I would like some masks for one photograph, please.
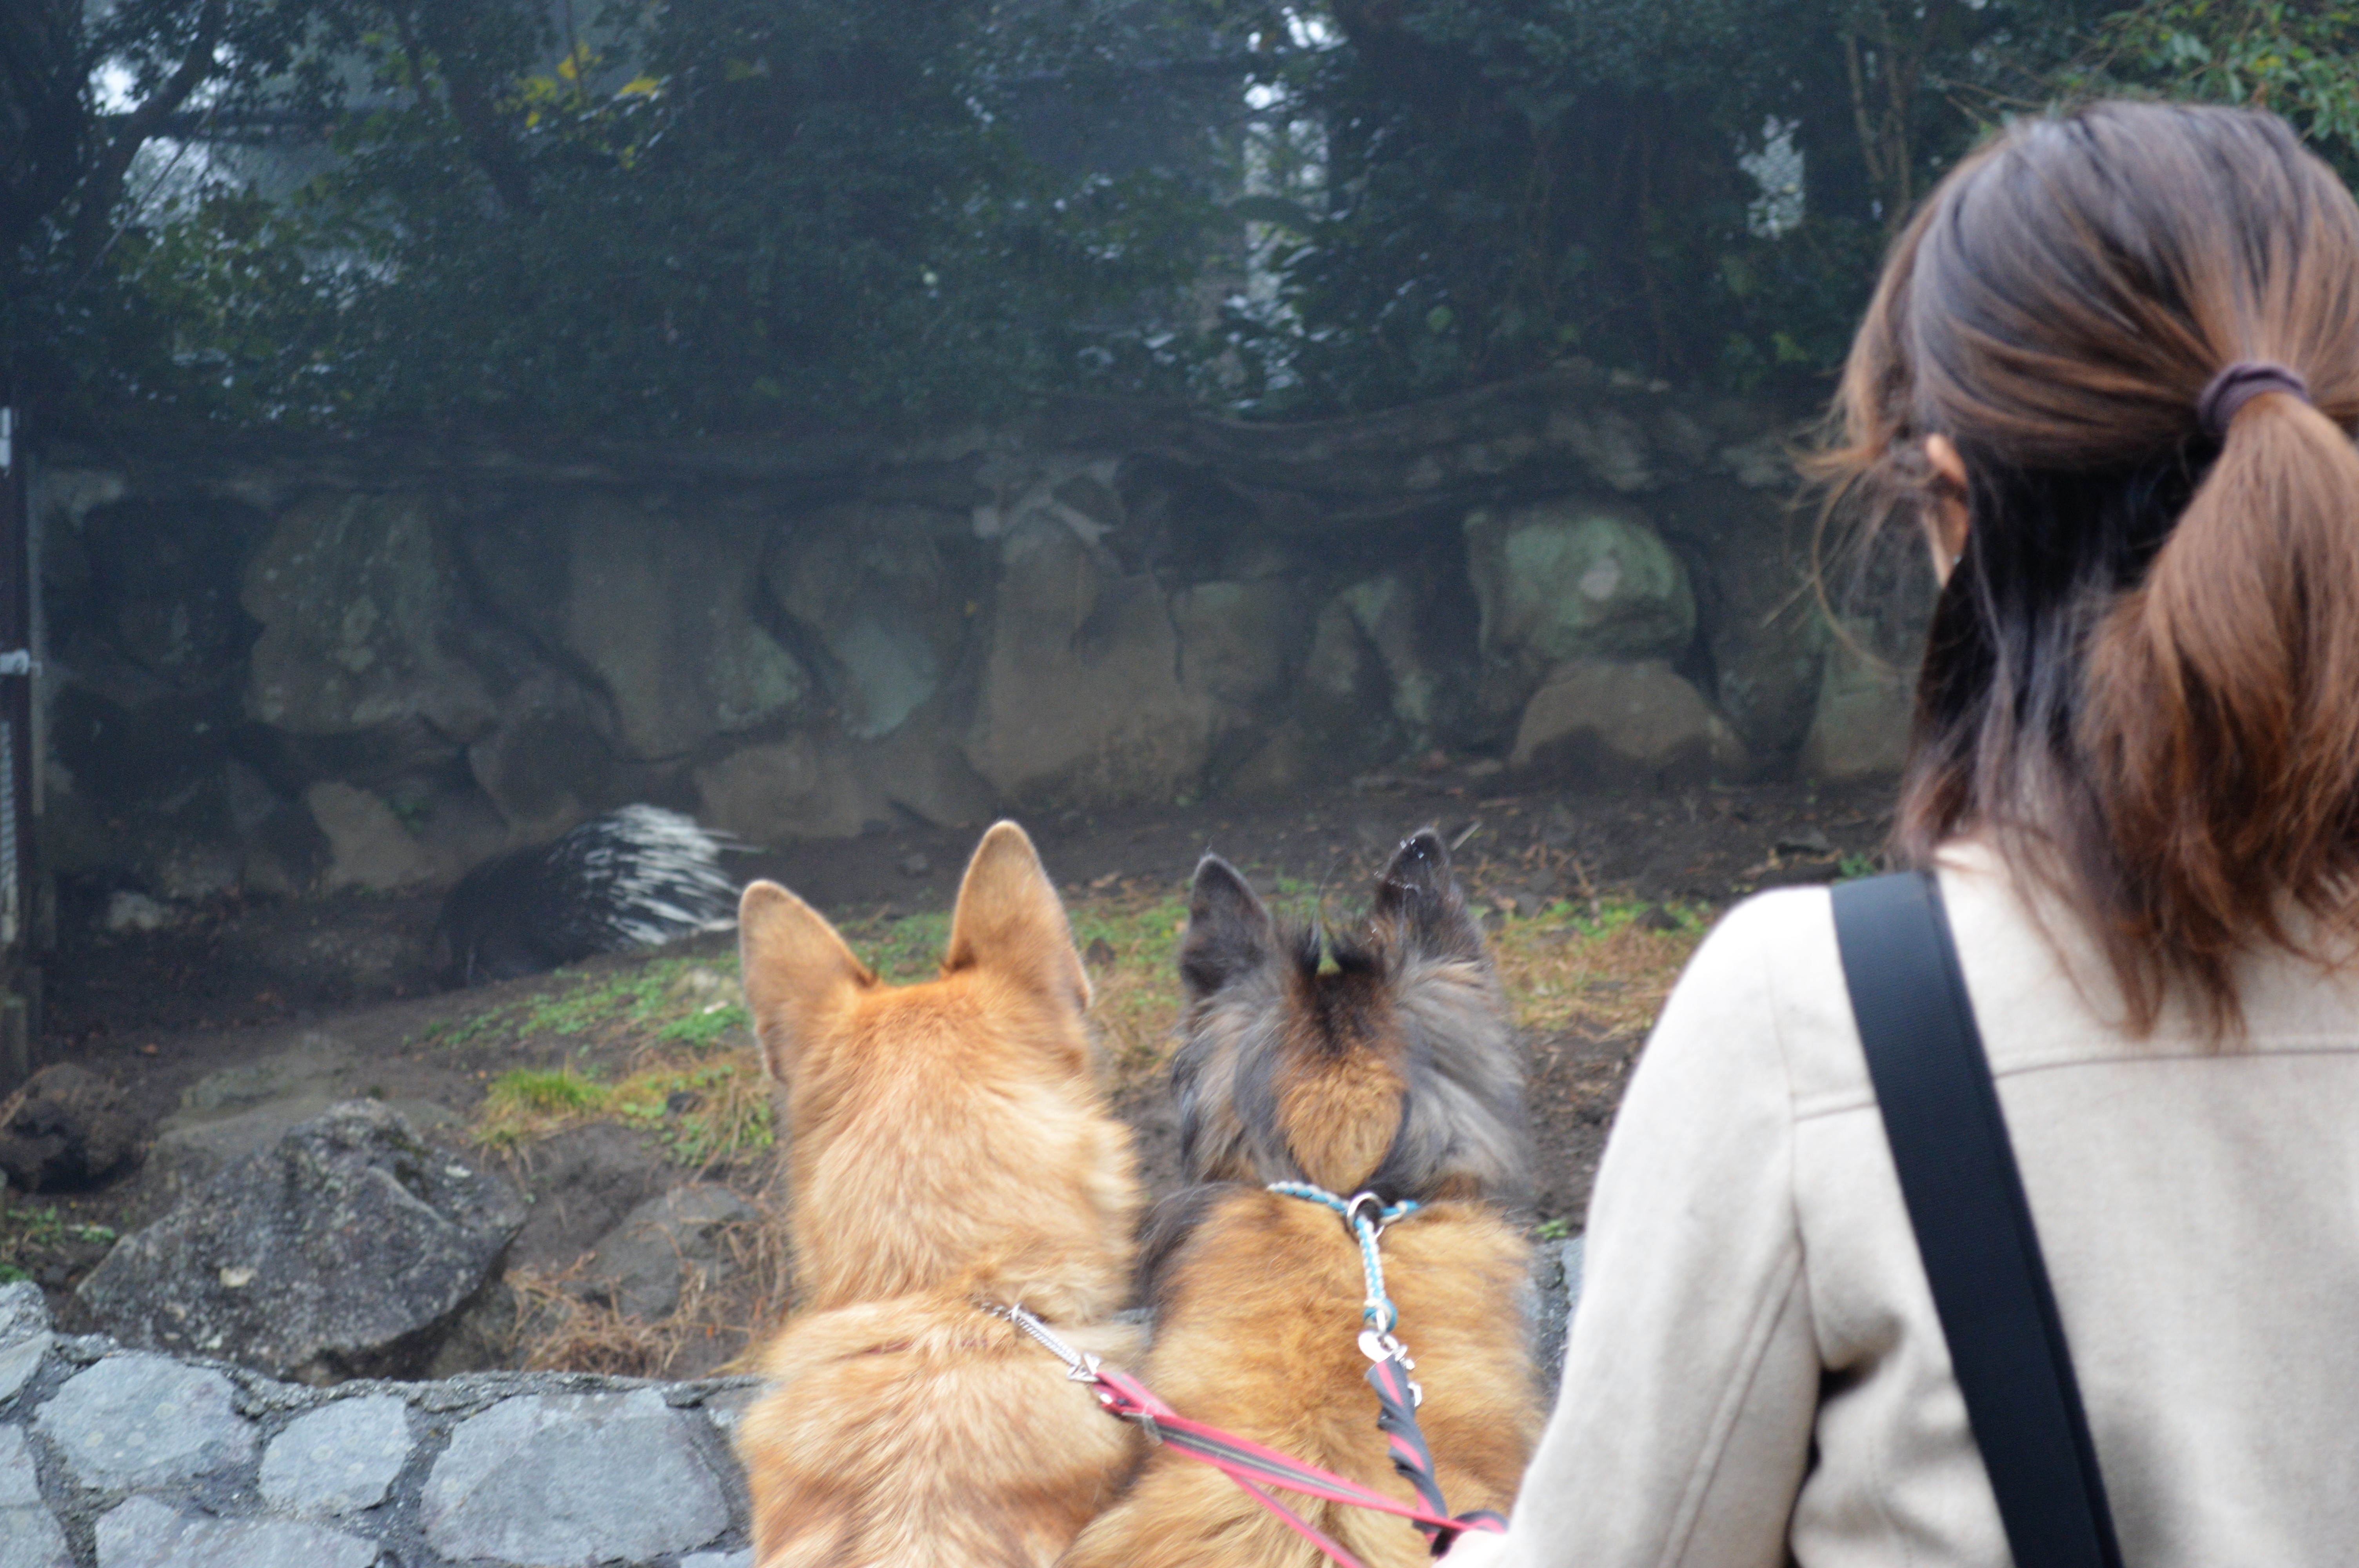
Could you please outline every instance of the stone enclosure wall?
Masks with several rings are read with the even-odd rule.
[[[0,1286],[0,1568],[438,1568],[455,1563],[543,1568],[623,1563],[644,1568],[751,1568],[745,1480],[727,1447],[739,1412],[756,1392],[750,1379],[661,1385],[565,1374],[484,1374],[429,1383],[348,1382],[329,1390],[281,1383],[237,1368],[125,1349],[103,1338],[53,1334],[37,1286]]]
[[[55,1335],[36,1285],[0,1286],[0,1568],[752,1568],[746,1486],[729,1447],[738,1418],[759,1390],[749,1378],[663,1384],[571,1374],[484,1373],[427,1383],[351,1381],[326,1389],[283,1383],[237,1367],[126,1349],[103,1337]],[[1553,1394],[1568,1319],[1581,1289],[1582,1242],[1545,1249],[1530,1301],[1539,1376]],[[1042,1397],[1078,1397],[1054,1367],[1043,1361]]]
[[[436,885],[483,855],[634,799],[677,806],[758,844],[987,818],[995,810],[1272,793],[1391,767],[1436,747],[1535,779],[1635,785],[1885,769],[1897,759],[1897,687],[1831,635],[1803,574],[1810,519],[1795,513],[1788,413],[1612,380],[1577,367],[1441,403],[1326,425],[1252,427],[1177,412],[1075,405],[1015,426],[905,440],[853,437],[525,454],[480,447],[248,445],[170,432],[103,451],[51,451],[40,470],[49,865],[104,875],[152,900]]]

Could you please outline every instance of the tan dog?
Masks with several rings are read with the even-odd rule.
[[[962,884],[940,979],[899,989],[880,984],[820,914],[776,883],[756,882],[744,892],[740,914],[744,985],[771,1073],[783,1086],[799,1308],[765,1354],[772,1388],[748,1412],[737,1444],[752,1487],[756,1568],[1030,1568],[1050,1563],[1114,1491],[1136,1457],[1136,1433],[1103,1414],[1052,1358],[974,1303],[1021,1303],[1072,1343],[1119,1363],[1136,1361],[1136,1332],[1106,1320],[1126,1293],[1138,1197],[1129,1131],[1104,1110],[1082,1022],[1090,989],[1060,903],[1023,830],[1005,821],[985,833]]]
[[[1380,882],[1366,939],[1325,946],[1313,935],[1281,940],[1266,910],[1232,867],[1210,856],[1198,870],[1180,967],[1190,1000],[1175,1068],[1188,1173],[1204,1183],[1158,1207],[1142,1270],[1157,1330],[1144,1380],[1176,1410],[1411,1502],[1415,1493],[1392,1467],[1358,1340],[1365,1287],[1357,1244],[1330,1209],[1264,1190],[1262,1182],[1307,1180],[1346,1198],[1362,1191],[1429,1204],[1383,1234],[1386,1285],[1426,1397],[1418,1415],[1451,1511],[1509,1508],[1540,1423],[1521,1295],[1529,1272],[1529,1249],[1496,1200],[1521,1194],[1528,1179],[1519,1057],[1480,930],[1468,914],[1439,839],[1424,832],[1405,844]],[[1312,1568],[1325,1559],[1221,1474],[1167,1449],[1154,1452],[1124,1499],[1083,1531],[1063,1561],[1073,1568]],[[1281,1499],[1372,1568],[1430,1563],[1428,1540],[1397,1517],[1282,1494]]]

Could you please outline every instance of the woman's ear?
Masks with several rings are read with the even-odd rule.
[[[1937,579],[1944,587],[1963,553],[1971,525],[1965,466],[1952,441],[1939,433],[1926,437],[1923,449],[1934,473],[1933,503],[1925,513],[1924,520]]]

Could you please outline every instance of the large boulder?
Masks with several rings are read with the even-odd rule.
[[[1686,567],[1641,513],[1625,503],[1569,497],[1508,511],[1479,509],[1465,519],[1469,568],[1481,611],[1481,643],[1490,676],[1491,707],[1510,711],[1549,668],[1571,661],[1678,656],[1693,641],[1698,621],[1696,597]]]
[[[512,846],[519,838],[485,794],[465,787],[408,796],[398,812],[384,796],[332,779],[314,784],[304,792],[303,802],[328,850],[319,879],[321,891],[337,892],[350,887],[378,893],[449,884],[473,865]]]
[[[519,683],[504,699],[497,727],[470,746],[467,760],[473,779],[522,842],[545,843],[588,817],[643,797],[628,770],[619,766],[611,747],[611,728],[577,684],[543,671]]]
[[[965,750],[975,769],[999,794],[1012,800],[1103,803],[1161,800],[1193,790],[1206,769],[1216,735],[1246,718],[1182,676],[1180,633],[1160,587],[1146,573],[1125,573],[1110,555],[1060,523],[1034,520],[1022,524],[1002,540],[1002,570],[982,685]]]
[[[404,1116],[376,1101],[342,1101],[225,1171],[157,1224],[124,1238],[77,1292],[104,1330],[140,1346],[234,1359],[281,1377],[320,1383],[353,1376],[397,1376],[426,1366],[439,1339],[484,1284],[525,1217],[512,1189],[423,1141]]]
[[[1551,673],[1525,708],[1509,763],[1510,772],[1527,781],[1601,785],[1670,785],[1741,775],[1747,766],[1743,744],[1696,688],[1660,660],[1625,662],[1593,660],[1562,665]]]
[[[880,505],[828,509],[797,524],[766,569],[766,582],[779,605],[807,630],[826,656],[825,673],[842,731],[855,739],[874,739],[893,732],[943,687],[964,645],[976,600],[952,554],[961,535],[971,532],[966,520],[925,507]]]
[[[1800,754],[1800,770],[1806,777],[1836,780],[1897,773],[1905,762],[1913,712],[1914,671],[1886,663],[1852,639],[1836,636],[1827,650],[1815,714]]]
[[[1181,684],[1233,708],[1248,709],[1268,698],[1283,683],[1290,651],[1299,634],[1299,612],[1294,593],[1282,580],[1210,581],[1180,589],[1171,598],[1171,620],[1178,634]]]
[[[115,652],[169,687],[186,692],[211,688],[233,678],[255,629],[239,604],[238,567],[268,521],[250,507],[214,497],[178,496],[128,500],[92,509],[81,529],[82,556],[88,562],[87,620]],[[61,620],[72,619],[70,591],[46,607]]]
[[[584,1298],[603,1303],[625,1316],[650,1324],[668,1317],[679,1306],[685,1288],[692,1281],[702,1290],[725,1279],[731,1260],[731,1234],[755,1225],[760,1217],[754,1206],[724,1186],[701,1182],[683,1184],[639,1205],[600,1241],[584,1264],[574,1290]]]
[[[1440,681],[1427,666],[1417,623],[1417,598],[1404,574],[1395,571],[1356,583],[1344,589],[1337,598],[1377,656],[1389,685],[1389,708],[1404,729],[1410,745],[1421,745],[1435,719]]]
[[[9,1186],[34,1191],[73,1190],[95,1185],[129,1165],[138,1155],[147,1127],[121,1088],[73,1064],[58,1064],[37,1072],[12,1098],[13,1109],[0,1127],[0,1168]]]
[[[745,747],[695,771],[700,821],[752,843],[776,847],[799,838],[850,838],[914,819],[937,827],[972,825],[988,818],[997,803],[991,787],[976,776],[953,736],[936,720],[914,719],[880,741],[862,743],[805,730],[777,742]]]
[[[802,665],[760,622],[758,580],[767,524],[758,517],[665,513],[605,495],[586,495],[564,511],[503,518],[471,529],[465,546],[479,579],[502,611],[595,681],[605,697],[614,749],[626,759],[652,760],[682,756],[720,735],[742,732],[794,717],[804,705],[810,683]]]
[[[322,781],[308,787],[303,801],[329,846],[329,862],[321,879],[326,892],[351,888],[384,892],[415,888],[434,881],[439,869],[434,859],[383,798],[344,782]]]
[[[1651,503],[1666,535],[1675,540],[1694,568],[1703,641],[1711,656],[1715,703],[1759,762],[1782,771],[1798,752],[1810,725],[1821,682],[1825,624],[1812,580],[1811,519],[1791,504],[1791,470],[1787,489],[1764,492],[1717,475],[1693,481]]]
[[[244,573],[240,600],[263,630],[251,653],[245,705],[252,718],[300,737],[367,737],[370,750],[399,756],[450,753],[491,728],[496,710],[479,674],[452,650],[460,597],[453,568],[432,513],[415,497],[349,494],[305,502],[287,511]]]
[[[1299,734],[1289,741],[1284,727],[1273,733],[1263,752],[1241,768],[1231,787],[1247,793],[1276,794],[1297,788],[1306,775],[1299,763],[1315,754],[1326,767],[1353,768],[1399,750],[1392,703],[1393,679],[1384,658],[1363,630],[1347,597],[1339,595],[1321,607],[1311,622],[1308,646],[1297,673],[1292,694]]]

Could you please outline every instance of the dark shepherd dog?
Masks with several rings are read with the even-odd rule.
[[[1179,1411],[1407,1499],[1411,1490],[1394,1472],[1359,1338],[1367,1288],[1357,1241],[1332,1210],[1264,1185],[1307,1181],[1347,1200],[1362,1193],[1423,1206],[1384,1231],[1385,1285],[1425,1393],[1418,1416],[1451,1510],[1507,1508],[1540,1424],[1523,1303],[1530,1250],[1508,1216],[1530,1186],[1522,1059],[1481,931],[1469,914],[1439,837],[1428,829],[1407,841],[1381,877],[1364,932],[1329,942],[1314,931],[1284,934],[1235,869],[1208,856],[1196,873],[1180,965],[1187,1001],[1173,1073],[1189,1188],[1158,1206],[1143,1246],[1141,1291],[1156,1317],[1146,1381]],[[1158,1447],[1121,1500],[1087,1528],[1062,1561],[1087,1568],[1318,1568],[1319,1552],[1219,1473]],[[1292,1498],[1297,1512],[1374,1568],[1430,1561],[1428,1541],[1397,1517]]]
[[[1281,935],[1264,904],[1234,868],[1208,855],[1195,873],[1188,932],[1180,959],[1187,1003],[1172,1077],[1180,1111],[1183,1164],[1193,1181],[1310,1181],[1336,1191],[1373,1190],[1386,1202],[1478,1196],[1515,1208],[1528,1198],[1530,1152],[1523,1099],[1523,1062],[1481,929],[1470,914],[1438,834],[1427,828],[1403,843],[1378,882],[1365,935],[1324,941],[1316,927]]]

